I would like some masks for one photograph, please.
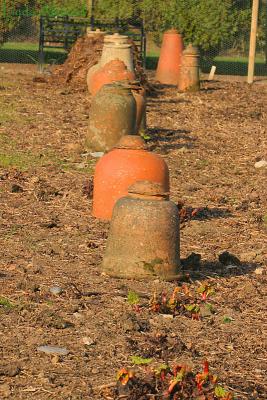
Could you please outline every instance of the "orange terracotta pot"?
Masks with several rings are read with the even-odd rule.
[[[156,80],[163,84],[169,84],[176,85],[178,84],[180,65],[181,65],[182,53],[184,47],[182,37],[177,31],[173,29],[168,31],[164,33],[160,56],[157,68],[156,75]]]
[[[93,96],[100,90],[103,85],[108,84],[114,82],[126,80],[130,80],[134,79],[135,75],[131,71],[127,70],[127,68],[123,61],[117,59],[111,61],[106,64],[101,68],[94,73],[89,81],[89,90]]]
[[[96,217],[105,220],[111,220],[113,208],[118,199],[128,194],[128,187],[137,181],[142,180],[148,180],[153,182],[162,184],[165,191],[169,192],[169,172],[168,167],[164,160],[159,156],[145,150],[145,143],[141,137],[136,135],[123,136],[115,148],[101,158],[98,162],[96,166],[94,178],[93,208],[92,214]]]

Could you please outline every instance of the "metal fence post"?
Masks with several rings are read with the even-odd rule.
[[[44,58],[44,17],[40,16],[40,27],[39,44],[39,72],[43,73],[45,59]]]

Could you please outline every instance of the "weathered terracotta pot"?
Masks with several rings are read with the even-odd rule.
[[[89,83],[89,90],[93,96],[98,92],[103,85],[117,81],[130,80],[134,79],[135,76],[133,72],[127,70],[126,66],[123,61],[117,59],[109,62],[95,72],[92,76]]]
[[[128,43],[124,43],[125,37],[128,42],[128,36],[117,35],[124,39],[114,39],[114,41],[104,40],[104,44],[101,57],[99,62],[88,70],[87,75],[87,86],[90,93],[90,88],[93,83],[92,81],[95,73],[102,67],[109,62],[116,59],[123,61],[126,66],[128,70],[135,74],[134,69],[133,57],[132,50],[132,45]],[[115,35],[109,35],[113,37]]]
[[[130,89],[118,83],[111,83],[103,86],[94,97],[91,104],[89,126],[85,144],[88,150],[95,151],[108,151],[117,143],[122,136],[130,134],[135,134],[136,124],[136,103]]]
[[[178,86],[179,90],[182,91],[195,92],[200,90],[199,66],[199,61],[200,55],[198,49],[191,44],[190,43],[183,52],[182,62],[179,79]]]
[[[156,73],[156,80],[163,84],[167,84],[178,85],[179,73],[181,63],[183,47],[183,40],[181,35],[177,31],[173,29],[168,31],[164,33],[162,45]]]
[[[129,187],[129,195],[118,200],[114,208],[112,217],[110,230],[105,253],[102,265],[102,270],[108,275],[121,278],[136,279],[155,279],[159,277],[165,280],[170,280],[177,279],[179,272],[180,263],[179,238],[179,216],[177,207],[173,202],[169,201],[169,197],[161,184],[144,181],[139,181]]]
[[[105,220],[110,220],[112,215],[112,211],[115,204],[118,199],[128,194],[128,187],[139,180],[148,180],[162,184],[164,191],[169,191],[169,172],[168,167],[164,160],[159,156],[153,153],[146,151],[144,140],[139,136],[124,136],[112,151],[102,157],[98,162],[96,166],[94,178],[93,209],[92,214],[96,217]]]
[[[90,88],[92,76],[101,68],[99,64],[100,63],[98,63],[94,65],[88,70],[86,78],[87,85],[89,93],[90,93]]]
[[[101,58],[99,63],[101,67],[110,61],[115,59],[119,59],[124,62],[128,70],[134,72],[133,56],[132,51],[132,45],[128,43],[124,43],[115,42],[111,43],[104,43],[103,49],[101,57]]]

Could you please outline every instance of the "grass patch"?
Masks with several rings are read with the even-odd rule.
[[[29,151],[24,151],[14,150],[14,145],[8,148],[4,149],[0,147],[0,168],[6,169],[15,168],[23,172],[24,172],[33,168],[42,167],[53,166],[57,168],[62,171],[73,171],[81,173],[87,173],[91,174],[93,170],[93,166],[89,163],[82,168],[78,165],[67,160],[61,159],[55,154],[50,152],[45,152],[41,154],[40,153],[36,154]],[[15,144],[15,141],[11,141],[11,142]],[[1,139],[0,144],[1,146]]]
[[[221,75],[235,75],[246,76],[248,68],[248,57],[226,56],[216,56],[211,64],[216,66],[216,74]],[[159,52],[157,51],[147,52],[146,63],[146,68],[150,70],[155,70],[157,67],[159,56]],[[267,67],[263,56],[257,56],[255,64],[255,76],[267,76]],[[210,73],[211,63],[201,62],[201,69],[203,73]]]
[[[9,63],[37,64],[39,63],[39,47],[38,43],[28,42],[6,42],[0,49],[0,62]],[[64,63],[67,57],[68,53],[64,49],[58,48],[50,48],[44,50],[45,64],[59,64]]]
[[[2,307],[7,310],[9,310],[15,307],[10,301],[10,300],[4,297],[0,297],[0,308]]]
[[[40,162],[37,157],[29,153],[17,153],[15,152],[11,154],[7,154],[3,153],[0,152],[0,168],[8,169],[9,168],[15,167],[22,171],[25,171],[31,167],[35,165],[40,163]]]

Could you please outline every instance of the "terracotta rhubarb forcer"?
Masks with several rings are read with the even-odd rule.
[[[109,62],[113,60],[118,59],[124,62],[128,70],[134,73],[134,67],[133,58],[132,45],[128,41],[128,37],[124,35],[115,34],[113,35],[107,35],[104,39],[104,45],[102,51],[101,57],[99,62],[88,70],[87,77],[87,86],[90,93],[90,87],[94,74],[102,67]]]
[[[168,31],[164,33],[163,38],[161,50],[156,73],[156,80],[163,84],[178,85],[179,72],[181,63],[182,55],[183,47],[184,49],[182,36],[174,29]]]
[[[119,81],[127,80],[131,80],[135,78],[134,72],[129,71],[123,61],[117,59],[111,61],[104,65],[104,66],[94,73],[89,83],[89,89],[90,93],[94,96],[100,89],[103,85],[114,82]]]
[[[115,148],[99,160],[96,166],[94,178],[93,209],[93,215],[98,218],[105,220],[110,220],[112,215],[112,211],[115,204],[118,199],[126,195],[128,191],[128,187],[139,180],[149,180],[153,182],[160,183],[163,187],[165,191],[169,191],[169,172],[168,167],[164,160],[159,156],[153,153],[146,151],[144,140],[139,136],[124,136],[119,142]]]
[[[133,72],[134,72],[133,55],[132,48],[132,44],[128,43],[121,43],[117,41],[117,42],[108,43],[104,43],[104,45],[100,61],[100,66],[104,65],[108,62],[117,58],[124,62],[127,67],[127,69]]]
[[[199,66],[199,61],[200,55],[198,49],[191,44],[190,43],[183,52],[182,62],[179,79],[178,87],[180,91],[187,92],[185,91],[191,92],[195,92],[200,90]]]
[[[111,83],[103,86],[93,98],[91,105],[89,124],[85,145],[88,150],[93,151],[105,152],[113,148],[122,136],[130,134],[135,134],[136,124],[136,103],[130,89],[118,83]]]
[[[166,193],[164,187],[160,184],[144,181],[139,181],[129,187],[129,195],[118,200],[114,208],[106,249],[102,265],[102,270],[108,275],[120,278],[137,279],[155,279],[159,277],[165,280],[170,280],[177,279],[180,267],[179,220],[179,216],[177,207],[173,202],[169,201],[169,192]]]

